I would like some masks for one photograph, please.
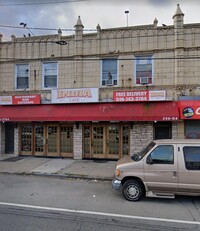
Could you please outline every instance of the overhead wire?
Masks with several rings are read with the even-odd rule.
[[[4,7],[15,6],[21,6],[36,5],[42,5],[57,4],[64,4],[71,3],[82,2],[91,1],[89,0],[68,0],[64,1],[54,1],[50,2],[52,1],[44,2],[34,2],[36,1],[28,3],[27,2],[25,3],[26,2],[20,3],[0,3],[0,6]]]

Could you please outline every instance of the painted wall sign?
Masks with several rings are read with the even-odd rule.
[[[40,102],[40,95],[38,94],[35,94],[31,95],[23,95],[7,96],[1,96],[0,99],[0,104],[3,105],[15,105],[32,104],[40,104],[41,100]]]
[[[179,101],[178,104],[181,119],[200,119],[200,101],[198,100],[196,101]]]
[[[113,101],[116,102],[135,102],[152,101],[165,101],[166,99],[166,91],[164,90],[153,91],[143,90],[132,90],[130,91],[114,91],[113,94]]]
[[[51,102],[54,103],[83,103],[94,102],[98,102],[99,100],[99,92],[98,88],[82,88],[78,89],[62,89],[52,90],[51,93]]]

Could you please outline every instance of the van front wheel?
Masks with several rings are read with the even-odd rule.
[[[143,184],[136,180],[129,180],[127,181],[123,184],[122,191],[125,198],[129,201],[137,201],[141,199],[143,196],[144,198],[144,189]]]

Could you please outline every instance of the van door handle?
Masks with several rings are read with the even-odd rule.
[[[173,171],[173,177],[176,178],[177,176],[177,172],[175,171]]]

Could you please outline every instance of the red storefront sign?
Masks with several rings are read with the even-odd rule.
[[[12,104],[15,105],[33,104],[40,104],[40,96],[39,94],[35,94],[33,95],[20,95],[12,96]]]
[[[183,119],[200,119],[200,101],[179,101],[178,104],[180,114],[180,118]]]
[[[7,96],[0,96],[0,105],[21,105],[36,104],[40,104],[41,102],[41,98],[39,94],[32,94],[30,95],[23,95]]]
[[[114,91],[113,94],[113,101],[116,102],[137,102],[154,101],[162,101],[166,100],[166,92],[163,90],[152,91],[146,90],[131,90],[129,91]]]

